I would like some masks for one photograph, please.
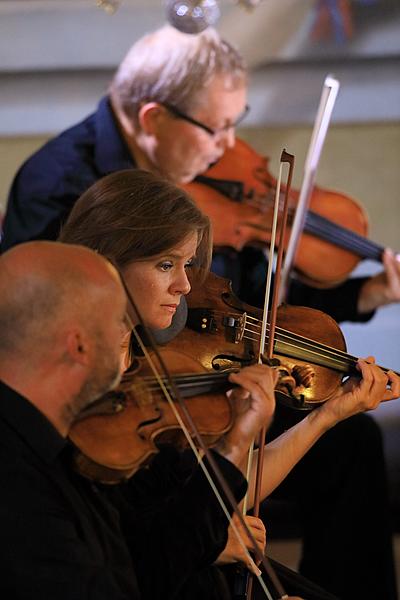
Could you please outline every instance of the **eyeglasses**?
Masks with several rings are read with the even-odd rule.
[[[244,119],[247,115],[250,110],[250,106],[246,105],[243,112],[234,123],[225,126],[217,129],[214,129],[195,119],[184,113],[178,109],[174,106],[168,103],[159,103],[163,106],[172,114],[176,117],[180,119],[184,120],[202,129],[212,136],[216,136],[218,134],[229,130],[238,126]]]

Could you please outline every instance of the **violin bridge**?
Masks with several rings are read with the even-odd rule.
[[[187,325],[189,328],[199,333],[217,333],[219,329],[217,319],[212,310],[201,308],[190,308],[188,312]],[[242,342],[247,323],[247,315],[245,312],[239,315],[231,315],[227,314],[222,317],[222,327],[229,331],[229,337],[236,345]]]
[[[225,315],[222,320],[222,324],[226,329],[230,329],[233,334],[232,339],[235,344],[239,344],[243,338],[246,325],[247,314],[244,313],[238,317],[237,315]]]

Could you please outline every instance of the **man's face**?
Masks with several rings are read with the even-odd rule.
[[[221,77],[215,77],[202,95],[201,100],[194,110],[186,114],[217,132],[213,135],[196,125],[169,112],[167,108],[161,107],[164,114],[158,126],[150,158],[159,173],[176,184],[182,184],[190,182],[198,175],[207,170],[209,165],[217,161],[224,153],[227,148],[234,145],[235,138],[234,127],[231,127],[244,112],[246,105],[247,90],[244,83],[232,89],[226,86],[225,79]]]

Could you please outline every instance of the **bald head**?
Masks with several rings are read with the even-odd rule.
[[[11,249],[0,257],[0,329],[2,333],[0,344],[0,357],[7,357],[14,354],[20,355],[29,353],[34,350],[36,355],[51,348],[54,333],[71,319],[88,324],[92,320],[102,316],[95,310],[107,297],[111,303],[114,297],[121,299],[124,295],[118,275],[113,267],[103,257],[84,247],[62,244],[55,242],[40,241],[22,244]]]

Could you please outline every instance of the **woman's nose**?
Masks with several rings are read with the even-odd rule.
[[[175,294],[178,293],[185,295],[189,293],[191,288],[191,286],[189,280],[187,276],[186,270],[183,270],[176,279],[173,283],[173,291]]]

